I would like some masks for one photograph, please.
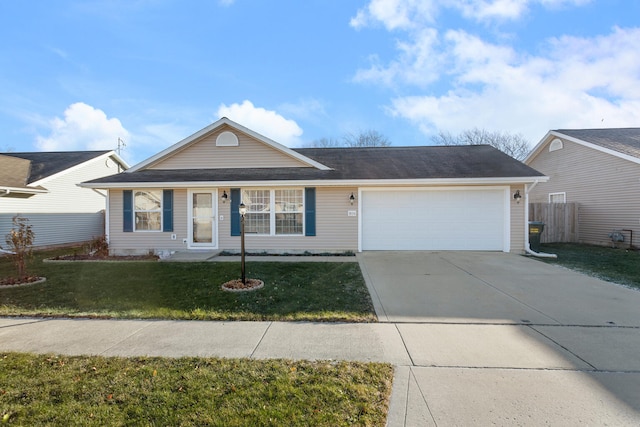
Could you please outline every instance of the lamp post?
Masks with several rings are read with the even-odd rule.
[[[245,264],[245,216],[247,209],[244,203],[240,203],[239,208],[240,219],[241,225],[241,280],[243,285],[246,285]]]

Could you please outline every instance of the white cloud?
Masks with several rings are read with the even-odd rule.
[[[128,139],[129,133],[117,118],[108,118],[104,112],[82,102],[71,104],[65,111],[63,119],[55,118],[49,122],[50,134],[48,137],[37,136],[37,145],[40,150],[47,151],[94,150],[116,149],[118,138]]]
[[[358,29],[379,23],[383,24],[387,30],[404,29],[414,28],[418,24],[424,22],[433,22],[437,1],[431,0],[371,0],[368,6],[358,11],[356,16],[350,20],[350,25],[355,28]]]
[[[441,56],[438,52],[438,34],[436,30],[431,28],[426,28],[415,33],[411,40],[397,43],[398,57],[387,66],[381,64],[377,56],[371,57],[373,64],[369,69],[357,71],[353,81],[360,82],[366,82],[381,83],[387,86],[394,86],[396,82],[401,83],[422,86],[437,80],[442,67]]]
[[[426,23],[434,23],[438,11],[443,8],[459,10],[465,18],[481,22],[496,20],[515,20],[520,18],[529,10],[529,6],[533,4],[539,4],[547,8],[556,8],[574,5],[578,6],[588,3],[593,0],[371,0],[366,7],[359,9],[355,17],[350,20],[350,25],[356,29],[360,29],[381,24],[388,30],[407,30],[421,27]]]
[[[454,73],[454,86],[448,93],[441,95],[420,95],[395,98],[389,110],[392,115],[408,119],[429,135],[438,130],[455,132],[474,127],[522,133],[535,143],[548,129],[561,127],[576,128],[635,126],[640,122],[640,84],[637,77],[640,72],[640,60],[636,48],[640,43],[640,29],[616,29],[609,35],[592,38],[563,37],[549,41],[545,56],[520,55],[509,47],[495,45],[460,31],[447,32],[446,39],[450,46],[447,50],[456,66]]]
[[[294,120],[287,119],[274,111],[254,106],[252,102],[245,100],[240,104],[235,103],[228,106],[222,104],[218,109],[217,113],[219,117],[226,117],[281,144],[288,146],[295,146],[300,144],[300,137],[303,131]]]

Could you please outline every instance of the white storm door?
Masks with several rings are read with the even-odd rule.
[[[217,190],[189,190],[188,194],[189,204],[189,231],[189,248],[200,248],[213,249],[217,248],[217,229],[216,225],[217,209]]]

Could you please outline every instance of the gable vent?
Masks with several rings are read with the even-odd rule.
[[[549,148],[549,152],[551,152],[562,149],[563,147],[563,141],[557,138],[550,143]]]
[[[239,141],[236,135],[233,133],[229,131],[225,131],[225,132],[220,133],[216,139],[216,146],[239,146]]]

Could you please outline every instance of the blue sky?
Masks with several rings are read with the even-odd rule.
[[[119,137],[128,144],[121,155],[133,165],[225,116],[290,147],[298,147],[320,138],[341,138],[344,134],[374,129],[387,136],[394,145],[428,145],[439,131],[454,133],[473,128],[521,134],[534,145],[552,128],[640,127],[640,2],[636,0],[228,0],[215,1],[137,0],[0,1],[0,151],[115,149]]]

